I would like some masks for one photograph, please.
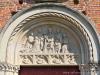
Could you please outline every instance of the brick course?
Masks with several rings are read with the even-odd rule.
[[[100,0],[80,0],[79,4],[74,4],[73,0],[60,0],[63,1],[63,4],[70,7],[80,11],[80,12],[85,11],[87,17],[88,15],[89,18],[90,19],[95,23],[95,27],[96,27],[98,32],[100,33]],[[4,26],[12,15],[11,14],[14,10],[15,12],[19,10],[22,10],[23,8],[30,7],[32,4],[33,3],[35,2],[32,0],[24,0],[24,2],[21,6],[21,4],[19,4],[18,0],[0,0],[0,28],[3,28]]]

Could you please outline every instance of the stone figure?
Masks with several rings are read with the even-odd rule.
[[[54,52],[54,40],[53,35],[54,37],[51,27],[50,29],[49,27],[48,32],[45,36],[44,34],[45,42],[45,51],[48,52]]]
[[[63,36],[62,48],[62,52],[65,53],[69,53],[68,48],[68,39],[65,33]]]
[[[44,51],[46,54],[47,50],[47,40],[48,38],[46,34],[43,34],[44,40]]]
[[[42,52],[42,50],[41,49],[43,45],[42,40],[43,41],[43,38],[40,35],[39,33],[31,33],[31,35],[28,36],[27,43],[26,45],[28,50],[29,50],[29,52]],[[33,35],[33,34],[35,34]],[[41,45],[41,46],[40,46]],[[41,48],[40,47],[41,47]]]
[[[35,41],[35,39],[32,32],[27,38],[27,39],[26,43],[21,45],[22,46],[21,51],[21,52],[25,52],[25,53],[29,52],[33,52],[33,49],[32,51]],[[23,48],[23,49],[22,50],[22,48]]]
[[[42,52],[40,48],[40,40],[38,36],[35,36],[35,40],[34,44],[33,49],[35,53],[41,53]]]
[[[54,49],[55,53],[60,53],[61,47],[61,43],[56,41],[54,44]]]
[[[57,29],[55,33],[55,35],[54,40],[55,38],[54,43],[54,49],[56,53],[60,53],[62,49],[62,35],[63,33],[59,30]]]
[[[53,38],[50,39],[49,37],[46,42],[46,47],[48,52],[54,52],[54,42]]]
[[[27,48],[32,49],[35,41],[35,39],[32,32],[28,37],[27,40]]]
[[[45,44],[45,40],[43,35],[41,35],[40,40],[40,47],[41,51],[44,51]]]
[[[68,45],[65,43],[63,43],[62,46],[62,53],[69,53],[68,49]]]

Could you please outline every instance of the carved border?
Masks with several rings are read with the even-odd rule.
[[[76,65],[78,64],[74,61],[77,59],[78,59],[78,55],[72,54],[71,53],[67,54],[62,54],[64,53],[60,54],[62,53],[58,54],[60,53],[52,54],[32,54],[28,55],[27,53],[25,54],[19,54],[21,58],[22,57],[26,57],[24,56],[28,57],[26,56],[30,57],[28,56],[32,57],[31,62],[32,63],[26,63],[28,62],[24,63],[21,62],[23,62],[23,58],[22,61],[19,63],[23,63],[20,65]],[[45,62],[42,58],[41,60],[41,57],[46,57],[47,58]],[[60,57],[60,59],[56,59],[59,58]],[[52,58],[52,59],[51,60],[51,58]],[[24,60],[24,62],[25,62],[25,61]],[[43,64],[43,62],[44,62],[44,63]]]

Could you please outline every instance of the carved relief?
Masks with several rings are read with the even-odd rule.
[[[60,64],[64,63],[64,56],[62,55],[51,55],[52,60],[51,58],[53,64]]]
[[[78,64],[76,62],[76,58],[78,58],[78,56],[76,55],[66,55],[66,57],[67,63],[72,64]]]
[[[69,52],[69,42],[68,42],[69,40],[65,31],[62,30],[58,27],[54,27],[45,26],[41,27],[36,29],[37,30],[31,31],[29,32],[26,37],[27,39],[25,44],[20,44],[22,45],[20,46],[24,48],[18,48],[20,49],[19,53],[20,51],[20,58],[22,59],[21,62],[23,64],[38,64],[36,65],[41,64],[39,65],[44,64],[48,64],[46,65],[51,64],[76,64],[75,61],[76,63],[75,56],[77,55],[71,55]]]
[[[48,55],[36,55],[36,64],[48,64],[49,60],[48,62]]]
[[[31,64],[29,65],[35,64],[36,65],[41,64],[39,65],[43,65],[47,64],[45,65],[59,64],[64,64],[68,65],[69,64],[74,65],[78,64],[76,63],[76,59],[78,59],[78,56],[77,55],[69,54],[71,53],[67,54],[41,54],[43,55],[40,54],[36,55],[38,54],[28,55],[21,55],[20,54],[21,60],[22,58],[21,63],[26,65]]]
[[[20,55],[20,56],[22,60],[22,64],[32,64],[33,62],[33,56],[31,55]]]
[[[27,32],[26,38],[26,42],[27,43],[23,44],[22,45],[23,48],[18,48],[20,49],[19,53],[20,51],[20,58],[22,59],[21,62],[23,64],[38,64],[36,65],[41,64],[48,64],[46,65],[51,64],[76,64],[76,61],[75,56],[77,55],[71,55],[69,51],[70,51],[69,48],[69,40],[67,36],[67,33],[60,28],[55,26],[51,27],[44,25],[42,28],[42,26],[38,28],[34,29],[36,30],[31,30],[28,34]]]
[[[30,53],[32,52],[35,53],[33,52],[37,53],[35,52],[40,53],[44,52],[47,53],[45,52],[56,53],[63,53],[68,52],[68,39],[65,32],[61,31],[58,27],[57,29],[58,30],[56,30],[52,28],[46,27],[47,29],[45,32],[43,31],[45,27],[44,28],[40,28],[36,30],[38,31],[31,32],[28,34],[26,43],[24,47],[26,48],[23,48],[27,50],[25,51],[20,50],[20,52],[29,52]]]
[[[27,41],[27,46],[26,44],[27,48],[32,49],[35,42],[35,38],[33,37],[33,33],[32,33],[28,36]]]

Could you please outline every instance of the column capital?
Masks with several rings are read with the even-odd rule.
[[[90,63],[88,64],[91,71],[98,71],[99,65],[98,63]]]
[[[99,65],[100,64],[94,63],[90,63],[88,64],[80,64],[79,66],[80,70],[89,71],[98,71]]]
[[[11,72],[18,72],[20,70],[20,66],[16,65],[14,65],[4,62],[0,62],[0,70],[3,71],[8,72],[6,71]]]

